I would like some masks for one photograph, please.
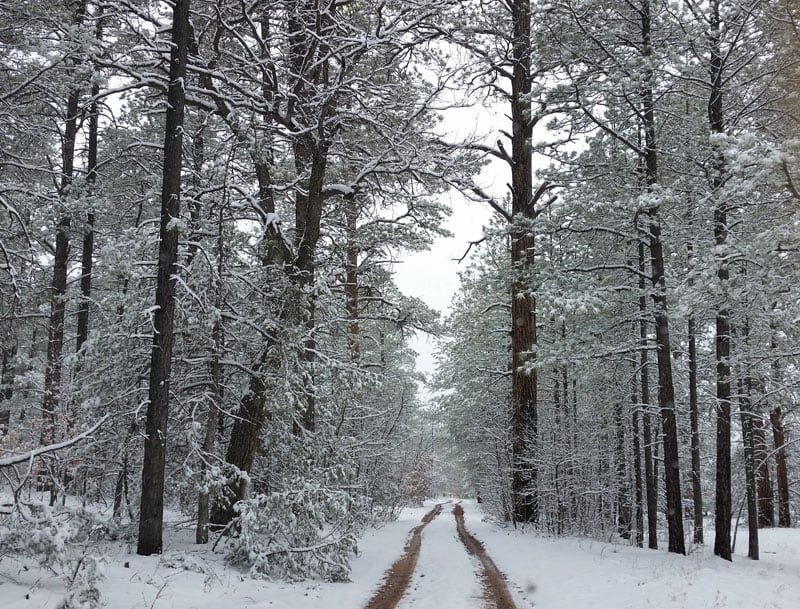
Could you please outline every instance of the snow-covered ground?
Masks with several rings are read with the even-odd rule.
[[[760,531],[761,560],[747,560],[747,530],[739,528],[735,560],[731,563],[713,556],[713,531],[706,532],[709,545],[692,549],[687,557],[672,555],[662,550],[655,551],[579,538],[546,538],[499,528],[481,520],[481,514],[471,506],[465,506],[467,528],[483,542],[499,568],[505,573],[518,600],[519,609],[534,607],[538,609],[673,609],[800,609],[800,529],[773,529]]]
[[[754,563],[739,555],[733,564],[714,558],[709,548],[699,549],[684,557],[584,539],[556,539],[521,533],[484,522],[476,504],[464,502],[467,528],[483,542],[499,568],[506,574],[520,609],[624,609],[628,608],[723,609],[797,609],[800,605],[800,529],[761,531],[762,560]],[[425,508],[405,510],[398,522],[367,532],[360,544],[360,554],[353,562],[352,582],[344,584],[313,582],[294,584],[253,580],[223,565],[221,557],[191,544],[191,530],[167,538],[163,557],[138,557],[133,547],[117,546],[106,567],[106,578],[99,588],[107,607],[117,609],[361,609],[380,585],[384,573],[401,554],[409,532],[429,509],[432,502]],[[478,565],[458,542],[451,508],[447,505],[439,517],[424,530],[420,557],[412,583],[399,609],[480,609],[482,605]],[[66,593],[63,578],[5,555],[0,558],[0,609],[54,609]],[[737,552],[746,551],[746,531],[740,531]]]

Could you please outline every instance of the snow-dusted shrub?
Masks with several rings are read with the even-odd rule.
[[[57,606],[57,609],[98,609],[102,604],[98,585],[104,578],[104,558],[85,554],[78,562],[69,581],[69,588],[67,594]]]
[[[41,504],[17,504],[12,512],[0,520],[0,554],[10,554],[35,558],[41,566],[48,567],[66,563],[69,559],[68,552],[69,546],[89,540],[98,528],[99,524],[94,515],[81,509],[54,508]]]
[[[364,511],[348,491],[327,488],[305,481],[290,490],[257,495],[236,505],[239,515],[237,519],[237,533],[227,542],[226,559],[230,564],[248,569],[252,577],[271,577],[294,581],[318,577],[328,581],[348,581],[350,572],[349,559],[357,550],[358,515]]]
[[[92,513],[81,508],[53,507],[44,504],[19,502],[13,505],[12,511],[0,518],[0,556],[11,555],[33,559],[42,567],[50,569],[61,569],[65,574],[68,585],[68,592],[56,609],[98,609],[101,605],[98,583],[103,579],[103,558],[87,553],[90,543],[109,538],[116,538],[118,533],[111,523],[105,522]]]

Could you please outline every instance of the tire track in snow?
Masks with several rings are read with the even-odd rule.
[[[465,528],[463,507],[456,505],[452,511],[456,521],[459,538],[466,548],[468,553],[476,557],[481,561],[484,571],[483,575],[485,595],[485,609],[517,609],[507,585],[505,578],[486,551],[482,543],[469,533]]]
[[[422,523],[412,530],[411,537],[405,547],[403,556],[395,562],[389,570],[382,586],[367,604],[364,609],[395,609],[403,596],[410,582],[419,557],[423,529],[442,512],[442,504],[438,504],[422,518]]]

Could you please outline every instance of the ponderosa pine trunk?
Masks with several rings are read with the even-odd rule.
[[[205,482],[209,467],[213,461],[220,416],[220,409],[224,396],[223,384],[222,355],[224,347],[224,331],[221,311],[223,304],[223,293],[221,285],[225,264],[223,209],[220,207],[218,222],[217,251],[217,276],[215,280],[216,296],[215,306],[218,311],[212,330],[212,349],[210,371],[212,390],[212,395],[208,407],[204,438],[202,448],[200,470]],[[207,544],[210,520],[210,494],[207,485],[198,493],[198,513],[196,529],[196,544]]]
[[[649,360],[647,322],[648,312],[645,279],[646,263],[644,237],[638,243],[639,293],[639,357],[641,400],[641,407],[643,426],[645,483],[647,513],[648,549],[658,549],[657,530],[658,490],[653,455],[653,438],[650,408]]]
[[[632,447],[633,453],[634,481],[634,500],[635,542],[638,547],[643,547],[644,527],[644,494],[642,468],[640,417],[641,408],[638,393],[638,375],[636,374],[637,364],[634,362],[634,372],[632,376],[631,403],[632,407],[631,418]]]
[[[511,84],[512,150],[511,180],[512,200],[511,259],[513,276],[511,289],[512,359],[512,471],[511,492],[514,523],[536,522],[538,518],[538,478],[534,455],[537,435],[537,373],[534,365],[536,341],[536,302],[530,282],[534,259],[534,239],[528,224],[534,217],[533,208],[534,202],[532,156],[531,75],[531,12],[529,0],[515,0],[510,3],[513,32],[512,50],[513,60]]]
[[[770,418],[772,429],[776,463],[776,479],[778,506],[778,527],[791,527],[790,497],[788,479],[788,468],[786,452],[786,440],[784,428],[782,408],[778,406],[771,410],[770,414]]]
[[[93,211],[87,212],[86,225],[82,245],[80,289],[81,295],[78,310],[76,345],[76,352],[80,352],[88,337],[89,329],[92,280],[95,230],[94,232],[95,215]],[[96,181],[98,134],[98,111],[96,97],[99,93],[99,87],[95,84],[92,89],[92,100],[88,144],[87,184],[91,193]]]
[[[345,225],[346,235],[345,270],[345,285],[346,313],[348,321],[348,343],[351,361],[357,364],[360,360],[359,321],[359,287],[358,264],[359,249],[357,235],[358,206],[355,196],[351,194],[345,197]]]
[[[691,458],[692,488],[694,529],[693,536],[693,544],[704,544],[702,488],[700,449],[699,414],[697,372],[696,324],[693,314],[688,321],[689,381],[689,404],[690,408]]]
[[[616,497],[617,531],[621,538],[630,540],[632,531],[632,514],[628,468],[628,460],[626,452],[625,427],[626,418],[624,414],[623,405],[620,401],[614,405],[615,435],[615,443],[614,456],[617,493]]]
[[[746,499],[748,518],[748,559],[759,560],[758,511],[756,469],[753,446],[753,416],[749,382],[742,382],[741,377],[738,383],[740,420],[742,431],[745,474]]]
[[[41,438],[42,444],[51,444],[55,439],[57,411],[61,400],[61,390],[63,362],[62,358],[65,329],[66,295],[71,221],[70,215],[65,212],[57,223],[50,297],[51,303],[42,405],[43,427]],[[66,107],[64,131],[61,152],[62,167],[58,192],[59,199],[64,203],[69,197],[74,177],[75,149],[79,122],[81,89],[77,86],[69,91]],[[74,25],[80,28],[84,21],[86,9],[86,0],[81,0],[76,7]],[[72,57],[70,69],[77,67],[82,60],[80,57]],[[56,499],[51,492],[51,503]]]
[[[142,488],[137,553],[144,556],[162,552],[162,542],[167,427],[172,353],[174,336],[173,329],[176,282],[178,270],[178,221],[180,217],[180,199],[187,54],[189,43],[189,0],[174,0],[165,132],[157,280],[155,306],[153,344],[151,358],[142,476]]]
[[[685,544],[683,526],[682,496],[680,486],[679,449],[672,368],[666,281],[659,209],[655,206],[648,209],[646,213],[653,291],[652,296],[656,338],[659,406],[662,423],[667,522],[668,526],[668,551],[685,555]],[[658,184],[658,165],[657,130],[653,90],[653,72],[651,67],[646,67],[644,75],[642,90],[642,117],[645,139],[644,157],[648,189]],[[650,3],[646,0],[641,4],[642,53],[648,62],[652,56]]]
[[[719,190],[724,183],[725,162],[721,152],[715,155],[711,185],[717,199],[713,220],[714,237],[717,255],[717,280],[723,294],[723,299],[718,305],[715,322],[716,398],[716,479],[715,502],[715,535],[714,554],[726,560],[732,560],[731,535],[732,504],[731,487],[731,334],[730,310],[724,298],[729,280],[729,270],[725,250],[728,237],[727,214],[727,203],[720,197]],[[720,21],[719,2],[715,0],[710,5],[709,41],[710,45],[710,93],[708,105],[708,117],[712,134],[724,134],[723,77],[724,64],[720,49]]]

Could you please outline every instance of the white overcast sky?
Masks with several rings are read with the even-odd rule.
[[[449,197],[453,212],[446,226],[454,236],[449,238],[437,238],[429,251],[406,254],[401,261],[394,265],[395,280],[399,288],[404,294],[419,298],[431,307],[446,315],[453,297],[459,287],[458,271],[466,266],[467,260],[459,264],[456,260],[463,256],[470,242],[479,239],[483,233],[483,225],[487,223],[491,215],[491,211],[487,205],[467,201],[461,196],[455,194]],[[412,341],[412,346],[419,354],[416,367],[427,375],[434,370],[433,353],[436,343],[432,339],[421,336]]]

